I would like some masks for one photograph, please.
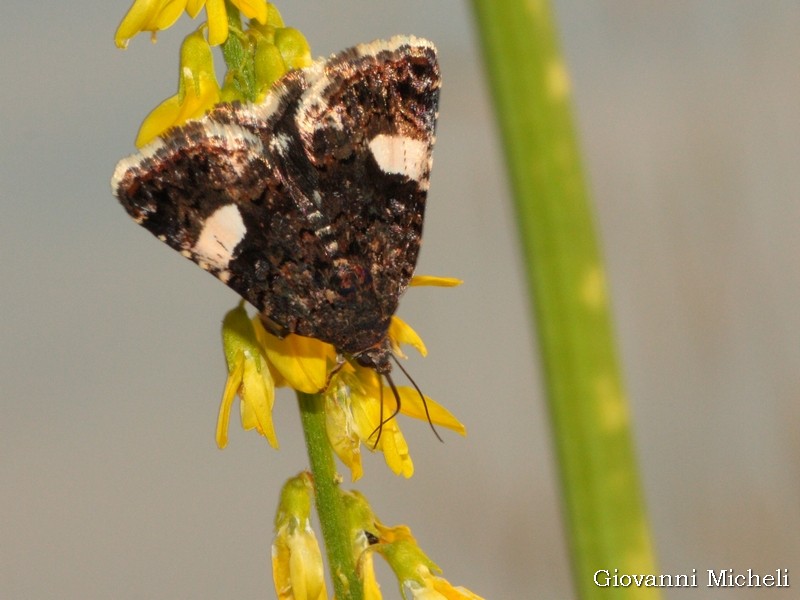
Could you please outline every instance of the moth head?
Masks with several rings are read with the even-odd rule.
[[[359,365],[373,369],[380,375],[385,375],[391,372],[392,367],[390,359],[393,355],[387,337],[378,344],[360,352],[353,356]]]

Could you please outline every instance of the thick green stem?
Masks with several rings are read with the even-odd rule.
[[[339,488],[333,453],[327,437],[323,396],[297,392],[311,470],[314,479],[316,504],[329,563],[332,580],[337,600],[363,600],[363,585],[356,571],[353,555],[348,522]]]
[[[550,5],[546,0],[473,0],[505,147],[541,352],[550,416],[558,460],[575,584],[580,598],[658,598],[658,591],[651,588],[599,588],[593,581],[594,572],[603,569],[625,573],[656,573],[633,447],[629,411],[616,358],[603,263],[599,252],[572,121],[567,70],[559,50]]]

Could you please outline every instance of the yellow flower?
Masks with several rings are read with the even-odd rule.
[[[379,532],[379,542],[374,547],[387,561],[397,576],[404,598],[408,598],[407,591],[413,600],[484,600],[479,596],[464,587],[455,587],[445,579],[437,575],[442,570],[420,549],[408,526],[386,527],[376,520],[376,526]]]
[[[278,443],[272,419],[272,410],[274,403],[274,383],[264,355],[259,345],[250,319],[241,303],[238,307],[227,314],[223,322],[223,342],[229,374],[220,407],[216,435],[217,445],[223,449],[227,443],[227,434],[231,408],[234,398],[238,394],[241,400],[240,407],[242,425],[245,430],[255,429],[268,440],[271,446],[277,449]]]
[[[131,38],[143,31],[151,31],[154,37],[156,32],[168,28],[174,24],[184,10],[194,19],[205,5],[209,32],[209,43],[213,46],[219,45],[228,38],[228,18],[224,0],[136,0],[133,4],[119,26],[115,35],[115,42],[118,47],[125,48]],[[268,8],[266,0],[230,0],[246,17],[267,23]]]
[[[327,387],[330,368],[336,363],[336,351],[332,345],[313,338],[290,334],[281,339],[268,333],[264,328],[260,319],[257,315],[252,321],[256,336],[268,359],[277,386],[287,386],[305,393],[319,393]]]
[[[179,84],[178,94],[165,100],[146,117],[141,126],[136,139],[136,146],[142,147],[170,128],[181,125],[191,119],[200,117],[220,101],[220,89],[215,76],[212,51],[201,32],[196,31],[185,38],[181,48]]]
[[[375,537],[377,519],[365,497],[356,490],[340,492],[347,517],[352,545],[353,557],[357,567],[363,586],[365,600],[381,600],[382,596],[374,569],[374,553],[370,551],[371,542],[366,532],[370,532],[373,542]]]
[[[381,377],[372,369],[349,363],[335,378],[325,397],[328,438],[336,454],[351,471],[351,477],[354,482],[363,475],[360,450],[362,442],[371,450],[381,450],[387,464],[394,473],[408,478],[412,476],[414,469],[407,444],[396,419],[387,420],[397,409],[397,401],[391,388],[382,384]],[[396,389],[400,399],[400,414],[424,420],[430,419],[433,424],[448,428],[465,435],[465,427],[446,409],[427,396],[424,404],[416,389],[399,385]],[[380,428],[380,438],[376,434]]]
[[[337,401],[326,403],[326,412],[343,411],[346,425],[345,431],[349,434],[346,439],[342,439],[340,431],[329,429],[329,439],[337,455],[351,470],[352,481],[357,480],[363,472],[361,464],[360,446],[363,441],[371,451],[378,450],[383,452],[386,463],[394,473],[408,478],[412,476],[414,469],[407,444],[396,419],[385,421],[396,410],[396,401],[391,390],[383,386],[380,377],[374,370],[359,366],[353,366],[354,373],[347,372],[341,373],[337,379],[335,392],[326,396],[326,402],[329,397]],[[376,446],[377,431],[384,420]],[[343,449],[342,442],[347,444]],[[329,418],[328,425],[333,421]]]
[[[322,559],[319,546],[310,523],[311,500],[313,489],[310,474],[304,473],[287,481],[282,490],[281,498],[275,520],[275,535],[272,547],[273,580],[278,600],[327,600],[327,596]]]
[[[410,529],[404,525],[390,527],[383,525],[373,512],[366,498],[358,491],[342,492],[342,499],[348,519],[348,525],[353,542],[353,551],[365,588],[365,596],[368,600],[380,598],[380,592],[374,579],[372,560],[374,552],[380,553],[395,573],[398,579],[403,597],[409,600],[482,600],[479,596],[462,587],[456,587],[438,575],[442,571],[420,548]]]
[[[176,22],[186,6],[186,0],[136,0],[121,22],[115,34],[115,44],[120,48],[125,48],[131,38],[143,31],[151,31],[155,41],[155,32],[166,29]]]
[[[273,447],[278,447],[271,412],[274,402],[274,388],[284,386],[309,394],[324,393],[326,425],[329,440],[338,457],[350,469],[353,482],[362,476],[361,445],[366,444],[370,451],[381,450],[390,469],[399,476],[410,477],[414,469],[407,444],[396,419],[390,419],[397,409],[397,400],[391,387],[383,385],[382,377],[373,370],[341,357],[332,345],[319,340],[293,334],[280,338],[268,332],[258,314],[250,320],[242,304],[225,316],[223,324],[223,339],[229,374],[220,410],[217,429],[217,442],[220,447],[226,446],[230,408],[237,392],[241,399],[242,424],[245,429],[255,429],[267,438]],[[445,427],[465,436],[465,428],[450,412],[427,396],[423,399],[415,388],[397,386],[396,390],[400,403],[400,413]],[[393,317],[388,332],[389,342],[397,356],[405,358],[399,345],[406,344],[413,346],[424,356],[427,352],[423,342],[415,331],[398,317]]]
[[[238,393],[241,399],[242,426],[245,430],[254,429],[267,438],[270,444],[277,449],[278,444],[272,421],[271,413],[274,403],[275,387],[287,386],[306,393],[319,393],[327,386],[330,372],[336,362],[336,351],[331,345],[312,338],[291,334],[282,339],[266,332],[259,316],[249,318],[242,302],[225,316],[223,323],[223,346],[229,373],[220,409],[217,428],[217,444],[222,448],[226,446],[229,415],[234,397]]]

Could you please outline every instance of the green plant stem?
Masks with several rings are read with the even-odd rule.
[[[326,432],[323,395],[298,393],[301,417],[311,469],[314,481],[316,505],[327,553],[336,600],[363,600],[363,587],[356,571],[352,550],[352,542],[349,535],[349,524],[340,492],[333,454]]]
[[[660,593],[652,588],[598,588],[592,578],[599,569],[619,569],[621,573],[656,573],[633,447],[629,413],[616,356],[602,260],[598,247],[571,114],[568,77],[558,46],[550,5],[546,0],[473,0],[506,153],[540,346],[550,418],[557,454],[574,579],[580,598],[658,598]]]

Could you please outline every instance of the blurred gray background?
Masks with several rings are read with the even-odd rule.
[[[278,453],[234,420],[228,449],[216,450],[213,433],[225,372],[219,338],[220,319],[237,301],[235,294],[133,224],[112,197],[108,182],[118,159],[132,152],[134,134],[146,112],[176,89],[179,43],[193,26],[187,17],[152,45],[141,35],[122,53],[111,39],[128,3],[85,0],[51,3],[5,0],[0,28],[0,225],[2,301],[0,328],[0,597],[6,599],[272,598],[268,544],[279,485],[306,465],[295,401],[285,390],[277,402]],[[788,567],[800,586],[800,309],[800,117],[800,4],[794,0],[646,1],[555,2],[570,70],[581,136],[604,246],[642,473],[662,573],[729,568],[765,571]],[[490,599],[572,597],[553,460],[542,394],[502,161],[468,3],[454,0],[386,2],[279,2],[285,21],[304,30],[317,56],[393,33],[413,33],[438,43],[445,85],[420,272],[462,277],[466,285],[454,290],[412,289],[398,313],[419,331],[431,350],[428,359],[413,358],[407,365],[425,392],[453,410],[468,427],[469,437],[437,442],[424,422],[402,422],[417,469],[411,481],[391,476],[378,454],[365,459],[365,476],[358,485],[386,523],[408,523],[447,578]],[[668,598],[747,598],[754,592],[700,590],[672,590]],[[397,598],[392,576],[380,567],[385,597]],[[788,590],[771,590],[770,599],[797,597]]]

